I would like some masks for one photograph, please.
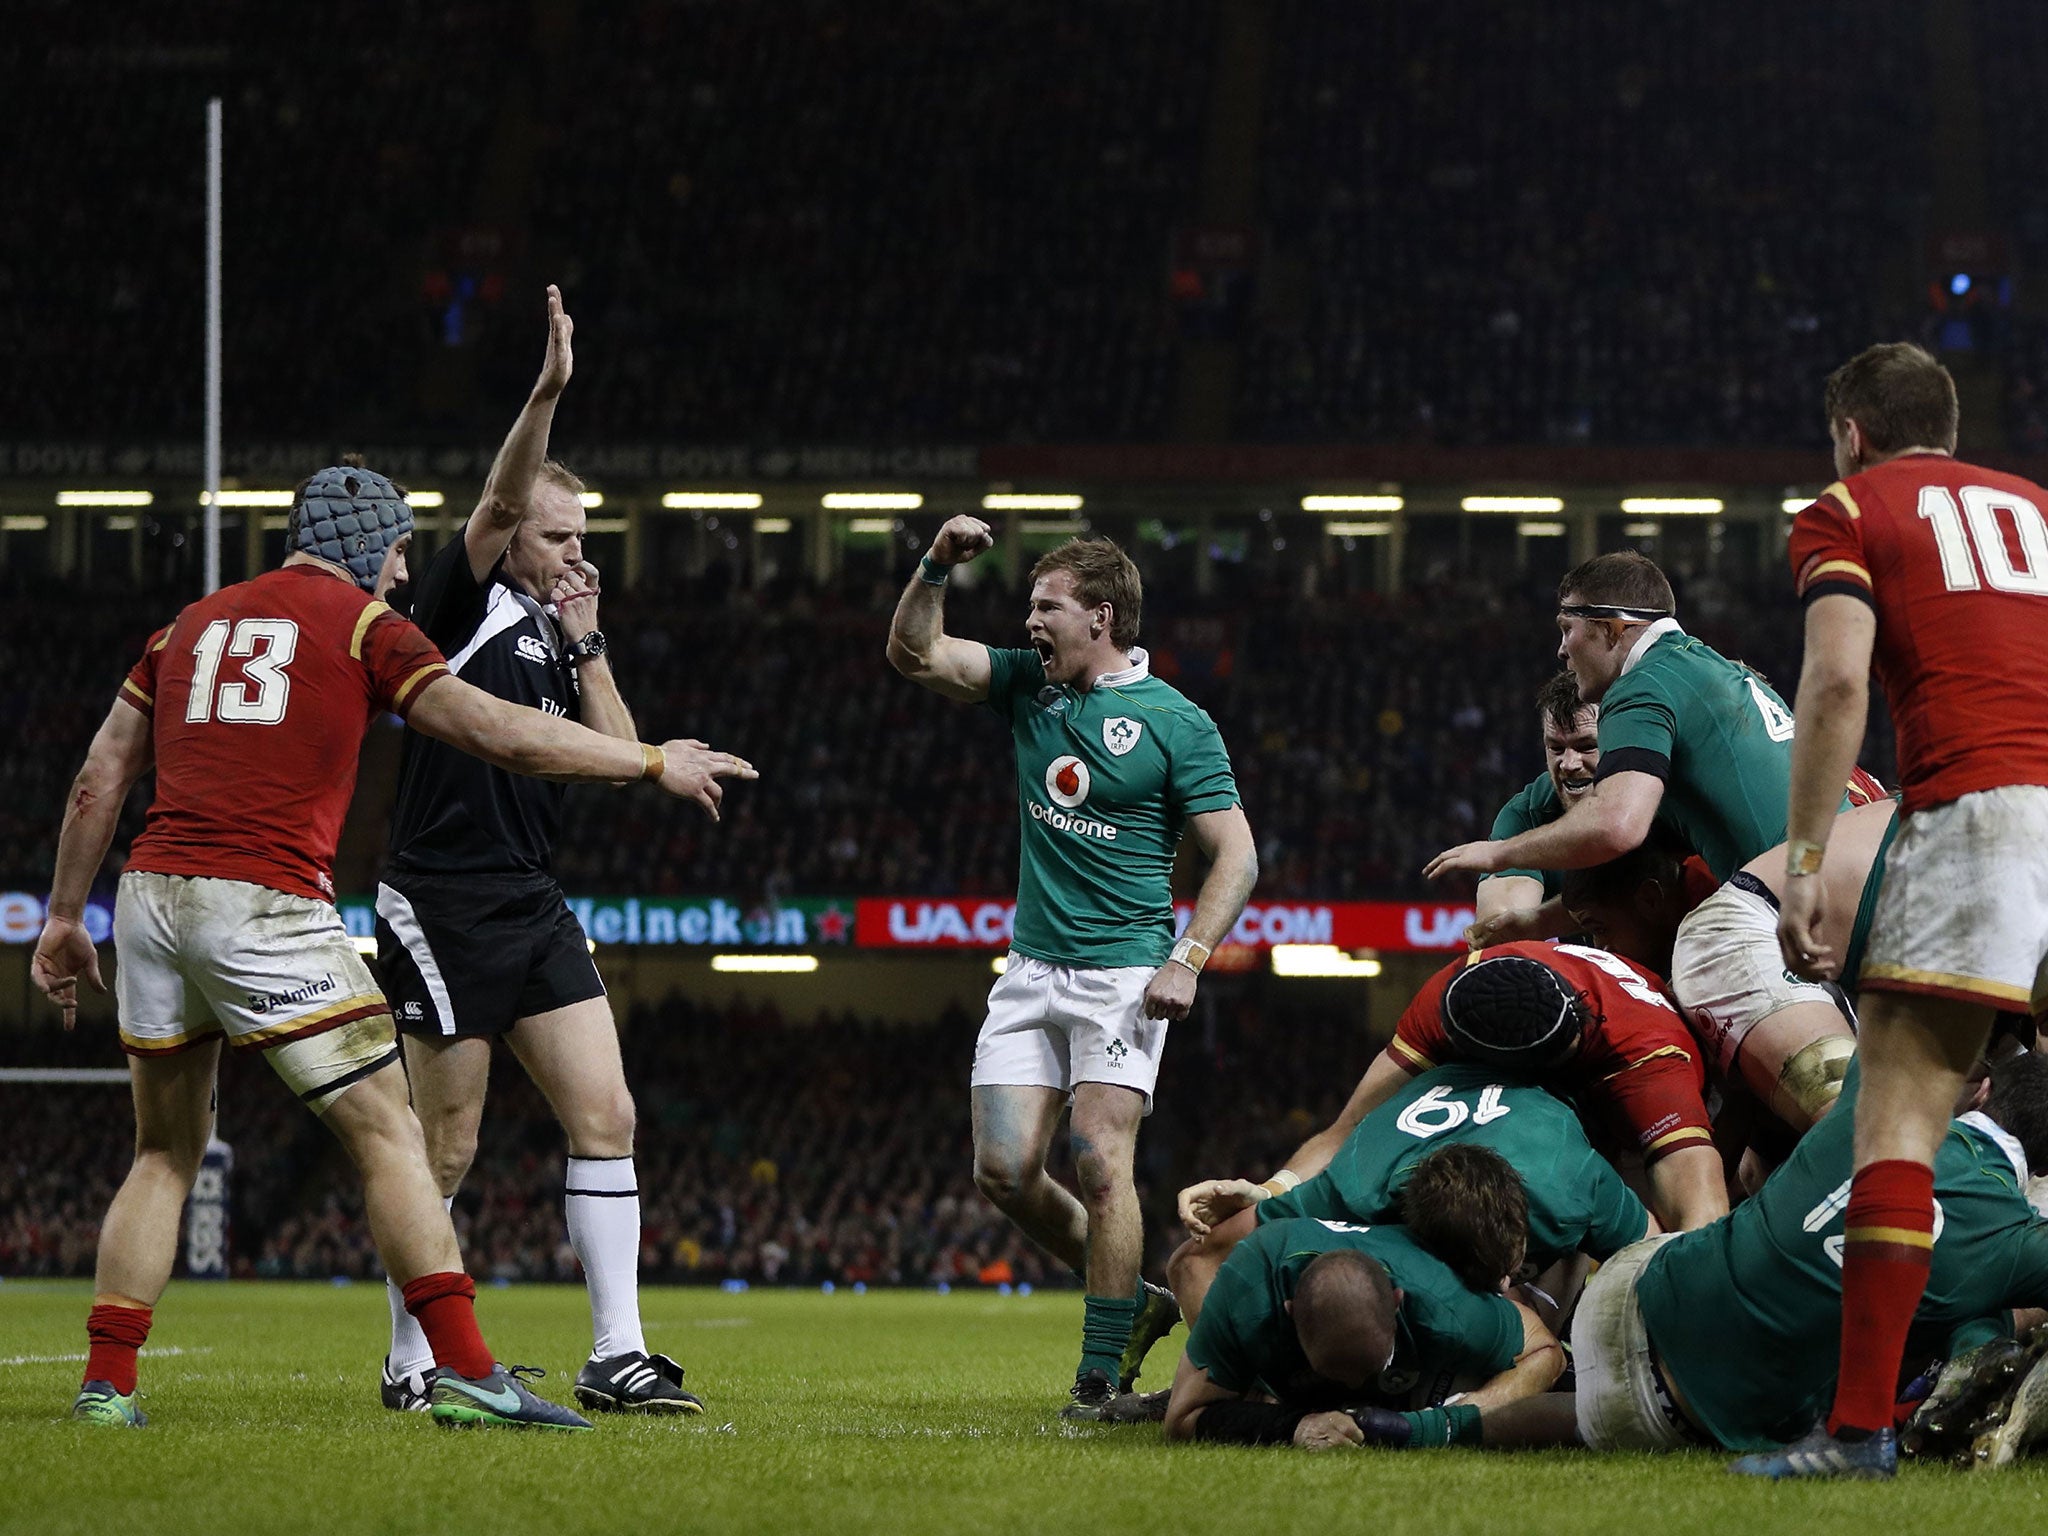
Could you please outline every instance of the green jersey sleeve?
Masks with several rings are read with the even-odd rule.
[[[1644,686],[1625,688],[1617,685],[1602,704],[1598,732],[1601,757],[1595,777],[1603,779],[1618,771],[1649,772],[1661,779],[1667,778],[1678,733],[1678,718],[1671,702]]]
[[[1492,840],[1501,841],[1555,820],[1564,809],[1548,773],[1540,776],[1504,804],[1494,819],[1490,834]],[[1512,868],[1483,876],[1481,880],[1513,876],[1542,881],[1546,900],[1561,890],[1561,879],[1556,873],[1524,868]]]
[[[1219,1271],[1188,1339],[1186,1350],[1190,1362],[1207,1373],[1213,1383],[1227,1391],[1249,1392],[1257,1385],[1260,1375],[1242,1325],[1257,1317],[1262,1298],[1252,1294],[1242,1275],[1227,1270]]]
[[[1044,682],[1043,666],[1035,650],[1002,648],[987,645],[990,667],[990,685],[986,704],[1000,715],[1009,718],[1012,704],[1018,694],[1036,691]]]
[[[1220,734],[1209,714],[1198,709],[1180,720],[1170,756],[1167,798],[1171,811],[1180,818],[1228,808],[1240,802],[1233,771]],[[1036,652],[1026,652],[1032,659],[1036,664]]]
[[[1511,1368],[1520,1352],[1524,1332],[1521,1314],[1513,1303],[1501,1295],[1481,1295],[1459,1285],[1455,1292],[1438,1297],[1419,1333],[1429,1337],[1424,1352],[1453,1366],[1461,1366],[1490,1377]]]
[[[1650,1216],[1645,1206],[1606,1160],[1593,1153],[1585,1159],[1584,1177],[1590,1198],[1589,1220],[1583,1250],[1597,1260],[1604,1261],[1620,1250],[1646,1237]]]

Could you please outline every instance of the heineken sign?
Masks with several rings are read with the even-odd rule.
[[[588,937],[598,945],[767,949],[851,944],[854,928],[854,901],[850,898],[817,897],[746,903],[715,897],[574,896],[567,903]],[[376,916],[371,898],[344,897],[338,904],[351,936],[373,935]]]

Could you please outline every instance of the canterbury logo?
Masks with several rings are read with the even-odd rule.
[[[517,653],[532,662],[547,664],[551,658],[547,646],[535,636],[523,635],[517,641]]]

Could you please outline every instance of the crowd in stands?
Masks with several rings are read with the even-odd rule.
[[[959,1013],[916,1023],[884,1023],[842,1015],[790,1023],[763,1005],[712,1010],[678,997],[636,1009],[621,1023],[627,1070],[638,1104],[643,1273],[652,1281],[770,1284],[1072,1284],[1072,1277],[1017,1233],[974,1188],[965,1075],[978,1020]],[[1333,1116],[1374,1049],[1360,1016],[1289,1011],[1284,1022],[1259,1006],[1253,986],[1213,987],[1214,1009],[1179,1029],[1138,1156],[1151,1263],[1171,1251],[1175,1191],[1194,1174],[1265,1168]],[[378,1273],[353,1172],[331,1135],[277,1086],[261,1060],[225,1053],[217,1134],[233,1148],[231,1247],[235,1274],[369,1279]],[[0,1161],[0,1277],[89,1274],[102,1215],[128,1165],[128,1101],[117,1085],[0,1086],[0,1107],[14,1132]],[[569,1280],[578,1274],[562,1222],[562,1135],[537,1091],[501,1055],[474,1168],[454,1208],[470,1271],[482,1279]],[[114,1057],[105,1032],[9,1031],[8,1060],[106,1066]],[[1063,1146],[1054,1173],[1073,1183]]]
[[[1244,376],[1237,428],[1243,435],[1325,441],[1804,444],[1816,436],[1819,380],[1846,355],[1901,326],[1877,306],[1889,271],[1909,248],[1930,180],[1922,8],[1911,0],[1787,7],[1760,0],[1701,5],[1355,5],[1343,0],[1285,0],[1273,8],[1274,61],[1266,92],[1263,188],[1275,268]]]
[[[710,442],[1155,441],[1176,435],[1175,248],[1214,219],[1217,36],[1214,9],[1118,0],[1046,11],[981,0],[801,0],[765,8],[690,0],[508,11],[473,0],[300,4],[287,28],[255,0],[78,6],[31,0],[35,58],[13,103],[37,146],[15,164],[16,216],[0,227],[0,321],[19,339],[13,437],[194,440],[199,412],[203,99],[218,92],[226,106],[226,419],[236,439],[491,440],[536,366],[540,285],[560,280],[581,328],[574,407],[589,438]],[[1235,436],[1276,440],[1781,444],[1816,440],[1814,387],[1828,368],[1875,336],[1913,332],[1915,316],[1888,313],[1932,179],[1924,30],[1916,0],[1785,7],[1758,0],[1471,7],[1286,0],[1265,10],[1260,163],[1250,185],[1255,300],[1220,340],[1238,354]],[[2033,6],[1979,7],[1993,177],[2036,267],[2048,220],[2026,152],[2044,38]]]
[[[572,895],[715,894],[751,900],[804,894],[979,895],[1014,891],[1018,831],[1013,746],[1000,720],[937,698],[897,677],[882,654],[895,585],[711,591],[680,603],[657,584],[606,595],[603,617],[621,687],[647,734],[692,734],[750,758],[763,777],[729,793],[720,823],[654,795],[571,788],[555,872]],[[1463,578],[1404,594],[1303,600],[1278,592],[1205,602],[1168,589],[1149,593],[1143,639],[1158,670],[1218,720],[1261,853],[1261,894],[1271,899],[1399,898],[1420,894],[1419,869],[1438,850],[1488,833],[1496,809],[1542,768],[1534,691],[1554,669],[1554,592],[1547,578],[1515,583]],[[13,622],[0,635],[0,710],[19,723],[15,749],[0,756],[0,889],[46,889],[67,784],[144,638],[177,610],[175,596],[44,583],[11,587]],[[1782,586],[1702,574],[1682,587],[1681,616],[1693,630],[1758,667],[1791,699],[1798,665],[1799,614]],[[947,619],[954,634],[1021,644],[1019,594],[993,583],[953,594]],[[359,816],[388,801],[394,752],[374,753],[358,794]],[[101,887],[107,891],[146,802],[147,780],[132,801]],[[346,889],[369,889],[375,850],[339,875]]]

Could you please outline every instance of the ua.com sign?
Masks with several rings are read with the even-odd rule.
[[[1340,902],[1336,903],[1255,903],[1247,906],[1225,942],[1254,949],[1284,944],[1310,944],[1389,951],[1453,950],[1459,947],[1475,913],[1468,905],[1385,902]],[[994,949],[1009,944],[1016,914],[1014,901],[966,899],[862,898],[856,903],[856,945],[863,948],[925,948]],[[1174,931],[1184,931],[1194,911],[1189,903],[1174,907]]]

